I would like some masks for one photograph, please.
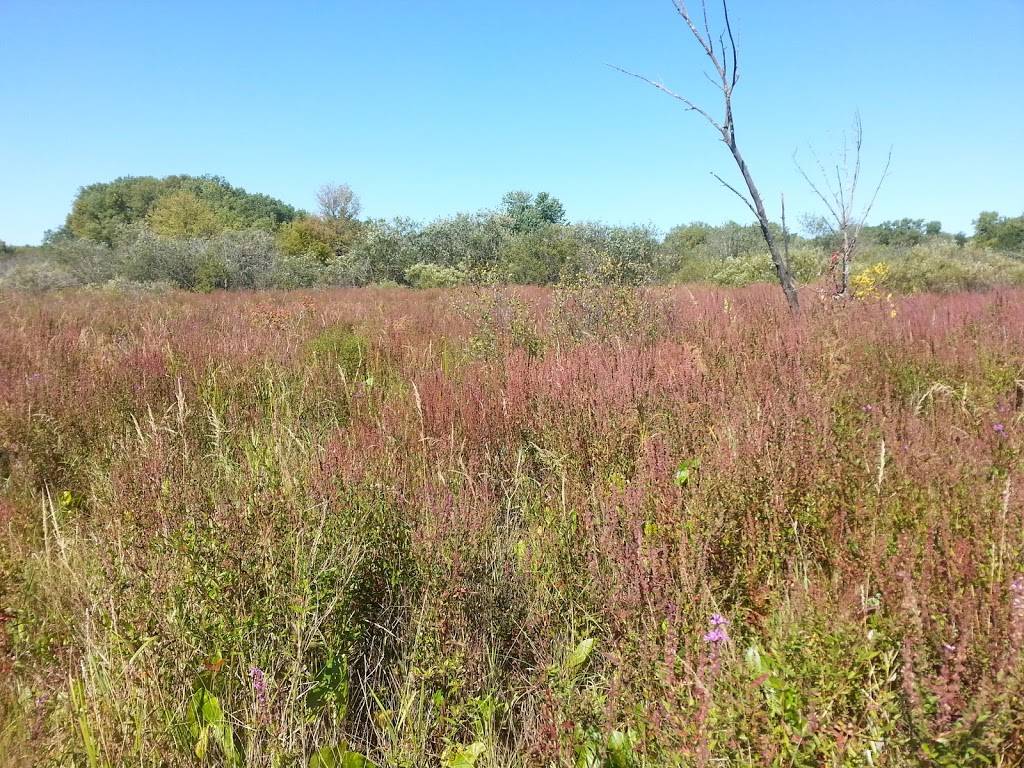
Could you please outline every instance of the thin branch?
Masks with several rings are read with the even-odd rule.
[[[724,94],[726,93],[723,87],[720,83],[715,81],[706,71],[701,72],[704,76],[713,86]]]
[[[708,19],[706,0],[702,0],[701,4],[706,40],[710,43],[712,39]],[[688,14],[684,3],[678,3],[677,8],[680,4],[682,7],[680,12],[684,14],[684,18],[687,18]]]
[[[891,163],[892,153],[892,148],[890,148],[885,166],[882,174],[876,187],[868,204],[860,218],[860,223],[858,227],[858,231],[864,224],[872,209],[882,185],[888,175]]]
[[[712,44],[713,39],[710,34],[707,18],[706,3],[702,0],[702,7],[704,14],[705,29],[707,34],[707,38],[704,37],[694,23],[685,4],[684,0],[673,0],[673,4],[681,17],[682,17],[694,36],[711,60],[723,82],[727,82],[726,74],[714,51]]]
[[[810,147],[811,154],[814,159],[830,196],[834,202],[836,208],[843,209],[843,203],[841,198],[832,187],[829,179],[829,175],[813,147]]]
[[[854,200],[859,181],[859,177],[861,169],[861,154],[863,143],[863,130],[859,110],[855,114],[855,165],[850,190],[849,202],[852,216],[853,210]]]
[[[726,28],[730,42],[732,57],[733,69],[730,90],[734,89],[738,80],[738,56],[734,38],[729,17],[728,9],[726,0],[723,0],[723,11]]]
[[[845,192],[843,182],[843,175],[849,165],[844,162],[844,170],[841,172],[838,164],[836,165],[835,170],[837,182],[839,204],[843,215],[843,222],[847,224],[849,207],[852,202],[852,195],[848,198]]]
[[[645,76],[608,63],[609,67],[619,72],[638,79],[654,87],[686,105],[689,110],[697,112],[701,115],[713,126],[721,133],[725,133],[722,127],[711,115],[688,99],[676,93],[660,82],[650,79]]]
[[[835,220],[840,227],[842,226],[842,220],[826,197],[803,169],[796,157],[796,153],[794,153],[793,159],[796,166],[801,175],[811,188],[812,190],[824,204]]]
[[[785,204],[784,193],[780,193],[781,207],[781,218],[783,231],[784,247],[784,253],[788,263],[789,258],[789,249],[790,237],[786,222]]]
[[[724,180],[714,172],[710,173],[725,187],[732,192],[743,201],[745,205],[749,208],[758,219],[760,222],[760,217],[755,207],[748,199],[748,198],[731,185]]]

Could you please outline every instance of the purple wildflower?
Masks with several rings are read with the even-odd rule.
[[[256,666],[250,666],[249,673],[253,689],[256,696],[258,707],[264,709],[267,703],[267,688],[265,674],[262,669]]]
[[[713,613],[709,620],[711,628],[703,637],[705,641],[713,645],[717,645],[729,641],[729,636],[725,627],[729,623],[727,619],[719,613]]]
[[[714,628],[705,634],[703,638],[706,642],[713,644],[725,643],[729,638],[727,631],[722,628]]]
[[[1003,423],[995,423],[993,426],[993,431],[1000,436],[1005,435],[1005,427]]]

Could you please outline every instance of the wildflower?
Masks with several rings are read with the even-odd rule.
[[[704,641],[713,645],[717,645],[729,641],[729,636],[726,627],[728,620],[719,613],[714,613],[710,618],[709,623],[711,628],[703,637]]]
[[[729,638],[727,631],[723,628],[714,628],[705,634],[703,638],[706,642],[713,644],[725,643]]]
[[[267,701],[267,688],[265,674],[262,669],[256,666],[250,666],[249,670],[249,674],[254,692],[256,696],[258,706],[261,709],[265,708]]]
[[[1005,435],[1005,427],[1003,423],[995,423],[993,426],[993,431],[997,434],[1001,436]]]
[[[862,411],[869,414],[874,412],[874,406],[871,404],[864,404],[866,405],[862,406]]]

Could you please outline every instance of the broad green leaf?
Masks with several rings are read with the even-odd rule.
[[[204,727],[199,730],[194,749],[196,756],[202,760],[205,756],[207,751],[209,738],[209,729]]]
[[[358,752],[348,750],[345,745],[336,745],[321,748],[311,756],[307,768],[377,768],[377,765]]]
[[[577,759],[575,763],[575,768],[602,768],[602,763],[599,746],[593,739],[589,739],[577,748]]]
[[[633,739],[630,733],[616,730],[608,735],[607,747],[609,762],[611,768],[629,768],[634,764],[633,755]]]
[[[591,637],[583,640],[577,644],[566,660],[566,666],[570,669],[576,669],[582,666],[589,658],[596,644],[596,639]]]
[[[473,768],[477,760],[486,750],[486,746],[483,742],[477,741],[467,746],[451,751],[443,761],[444,768]]]

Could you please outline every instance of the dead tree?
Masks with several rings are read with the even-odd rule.
[[[619,67],[613,67],[623,73],[640,79],[684,104],[689,111],[697,112],[714,127],[729,150],[742,176],[750,198],[715,174],[711,173],[721,184],[738,196],[757,218],[763,236],[768,247],[777,276],[790,308],[796,312],[799,307],[797,289],[786,254],[778,247],[762,198],[737,143],[732,102],[732,96],[738,81],[738,55],[729,17],[727,2],[723,0],[724,31],[715,39],[711,34],[705,0],[701,2],[703,32],[698,26],[683,0],[673,0],[673,5],[710,61],[717,75],[717,80],[708,77],[720,91],[724,101],[724,114],[720,120],[687,98],[671,90],[662,83]]]
[[[849,296],[851,264],[861,231],[887,175],[891,162],[891,148],[881,176],[868,203],[860,213],[856,212],[856,196],[861,173],[861,153],[863,142],[863,133],[860,115],[856,113],[854,118],[852,144],[844,132],[841,156],[830,173],[812,151],[816,164],[821,175],[821,185],[815,183],[801,165],[794,154],[794,161],[798,170],[816,195],[825,205],[829,215],[822,219],[828,230],[838,241],[833,268],[836,274],[834,296],[845,298]],[[853,156],[853,163],[851,168],[851,151]]]

